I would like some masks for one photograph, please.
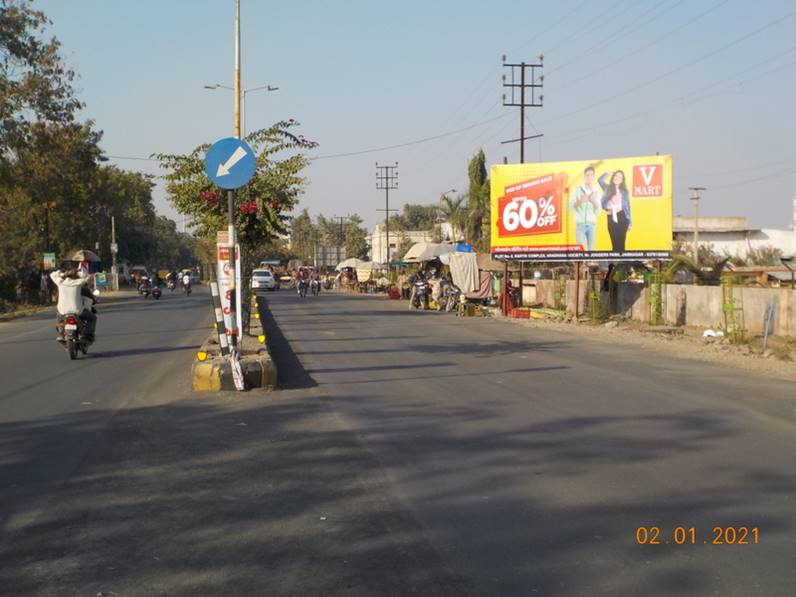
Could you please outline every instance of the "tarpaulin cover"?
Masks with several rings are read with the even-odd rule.
[[[465,296],[468,299],[486,299],[492,297],[492,289],[491,287],[493,275],[487,271],[480,271],[480,288],[475,292],[466,293]]]
[[[454,284],[464,293],[472,292],[479,288],[479,280],[477,259],[475,253],[457,253],[450,254],[450,269]]]

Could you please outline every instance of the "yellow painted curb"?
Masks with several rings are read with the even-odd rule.
[[[221,387],[221,373],[220,364],[215,361],[206,361],[202,362],[194,362],[192,368],[192,387],[193,391],[220,391]]]

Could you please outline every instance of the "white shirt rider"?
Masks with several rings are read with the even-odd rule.
[[[54,271],[49,275],[58,288],[58,297],[57,310],[59,314],[64,315],[68,313],[73,313],[80,314],[84,309],[88,307],[86,303],[88,299],[82,296],[81,287],[87,282],[87,274],[82,270],[80,270],[77,278],[67,278],[62,271]]]

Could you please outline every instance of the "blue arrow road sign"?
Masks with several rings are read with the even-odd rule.
[[[228,137],[219,140],[212,145],[208,151],[204,160],[206,174],[212,182],[224,189],[236,189],[246,184],[254,175],[256,168],[256,161],[253,150],[246,142],[234,137]]]

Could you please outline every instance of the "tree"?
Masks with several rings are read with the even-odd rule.
[[[402,230],[423,231],[430,230],[434,227],[437,217],[437,207],[433,205],[404,204],[402,213],[398,214],[391,219],[395,229]]]
[[[314,255],[314,250],[319,238],[317,227],[313,224],[312,219],[306,207],[298,216],[292,218],[290,226],[290,249],[292,253],[296,257],[305,261],[311,261]]]
[[[465,197],[461,195],[453,199],[446,195],[441,199],[443,217],[451,224],[453,231],[454,239],[458,240],[460,233],[466,230],[467,216],[467,209],[465,205]]]
[[[469,185],[467,195],[468,214],[466,227],[468,239],[475,245],[478,250],[485,251],[489,249],[490,226],[490,182],[487,175],[485,154],[482,149],[469,161],[468,170]]]
[[[292,120],[278,122],[268,128],[255,131],[246,137],[256,156],[256,172],[248,184],[237,192],[237,203],[235,211],[235,223],[244,262],[250,261],[251,255],[277,236],[288,233],[291,212],[304,188],[305,180],[300,174],[308,164],[307,157],[300,150],[314,148],[317,144],[293,133],[292,129],[300,124]],[[159,154],[155,156],[168,172],[165,177],[169,199],[180,213],[190,215],[197,235],[210,239],[227,226],[227,193],[212,184],[206,177],[203,161],[210,144],[204,144],[195,148],[191,153],[183,155]]]
[[[30,122],[67,124],[73,121],[75,112],[83,106],[74,96],[72,85],[76,73],[64,66],[60,56],[60,43],[56,38],[44,39],[45,28],[51,23],[43,12],[30,9],[30,0],[0,0],[0,160],[7,160],[17,148],[27,144]]]
[[[352,257],[361,259],[365,259],[368,253],[367,236],[367,230],[362,226],[363,221],[356,213],[348,218],[348,222],[344,225],[345,237],[344,244],[347,257]]]

